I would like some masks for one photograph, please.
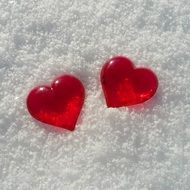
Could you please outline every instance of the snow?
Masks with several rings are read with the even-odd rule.
[[[56,190],[168,190],[190,190],[190,73],[190,0],[161,0],[157,1],[149,0],[63,0],[0,0],[0,123],[0,190],[7,190]],[[84,107],[75,132],[67,132],[48,127],[32,119],[26,108],[25,101],[30,89],[39,84],[49,83],[56,77],[65,73],[73,74],[84,83],[87,95]],[[128,108],[114,109],[107,109],[99,80],[99,74],[102,66],[106,60],[115,55],[126,55],[135,62],[137,67],[143,66],[151,68],[159,76],[159,88],[155,97],[149,101],[141,105]]]

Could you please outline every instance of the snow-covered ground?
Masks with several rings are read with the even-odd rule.
[[[56,0],[0,0],[0,190],[7,190],[143,190],[190,190],[190,185],[190,0]],[[78,77],[85,84],[87,96],[84,107],[75,132],[67,132],[44,126],[31,118],[26,109],[25,100],[30,89],[37,85],[51,82],[56,77],[64,73],[71,73]],[[139,106],[117,109],[107,109],[99,80],[99,73],[104,61],[115,55],[124,55],[129,57],[139,66],[149,67],[157,73],[160,85],[156,96],[151,100]]]

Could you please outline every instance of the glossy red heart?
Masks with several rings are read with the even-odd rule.
[[[54,80],[51,86],[40,86],[33,89],[29,94],[27,100],[27,107],[30,114],[36,119],[42,122],[69,130],[74,130],[76,123],[84,102],[85,92],[83,85],[78,79],[73,76],[69,75],[64,75]]]
[[[106,62],[102,69],[101,74],[101,82],[106,101],[108,107],[116,107],[129,106],[141,103],[146,101],[150,99],[155,93],[157,89],[158,85],[158,80],[156,76],[150,69],[142,68],[135,68],[132,62],[128,58],[119,56],[113,58]]]

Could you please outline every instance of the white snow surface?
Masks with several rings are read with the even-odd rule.
[[[0,7],[0,190],[7,190],[159,190],[190,190],[190,185],[190,34],[190,0],[184,0],[56,0],[0,0]],[[86,97],[84,106],[75,131],[70,132],[50,127],[35,121],[28,113],[25,102],[27,96],[30,90],[37,85],[49,83],[55,78],[65,73],[74,75],[82,81],[86,89]],[[143,66],[150,68],[157,73],[159,80],[159,88],[155,97],[143,104],[127,108],[109,109],[106,106],[99,79],[100,70],[105,61],[116,55],[125,55],[134,61],[137,67]]]

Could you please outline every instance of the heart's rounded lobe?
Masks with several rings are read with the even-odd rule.
[[[155,93],[158,87],[158,80],[156,76],[150,69],[142,68],[137,68],[133,65],[132,61],[125,57],[119,56],[113,58],[106,62],[102,69],[100,79],[101,77],[101,82],[106,101],[108,107],[116,107],[129,106],[141,103],[146,101],[150,99]]]
[[[85,96],[85,92],[83,84],[79,80],[73,76],[69,75],[64,75],[54,80],[51,86],[39,86],[33,89],[29,94],[27,98],[27,107],[30,114],[36,119],[42,122],[69,130],[74,131],[77,120],[82,108],[84,101]]]

